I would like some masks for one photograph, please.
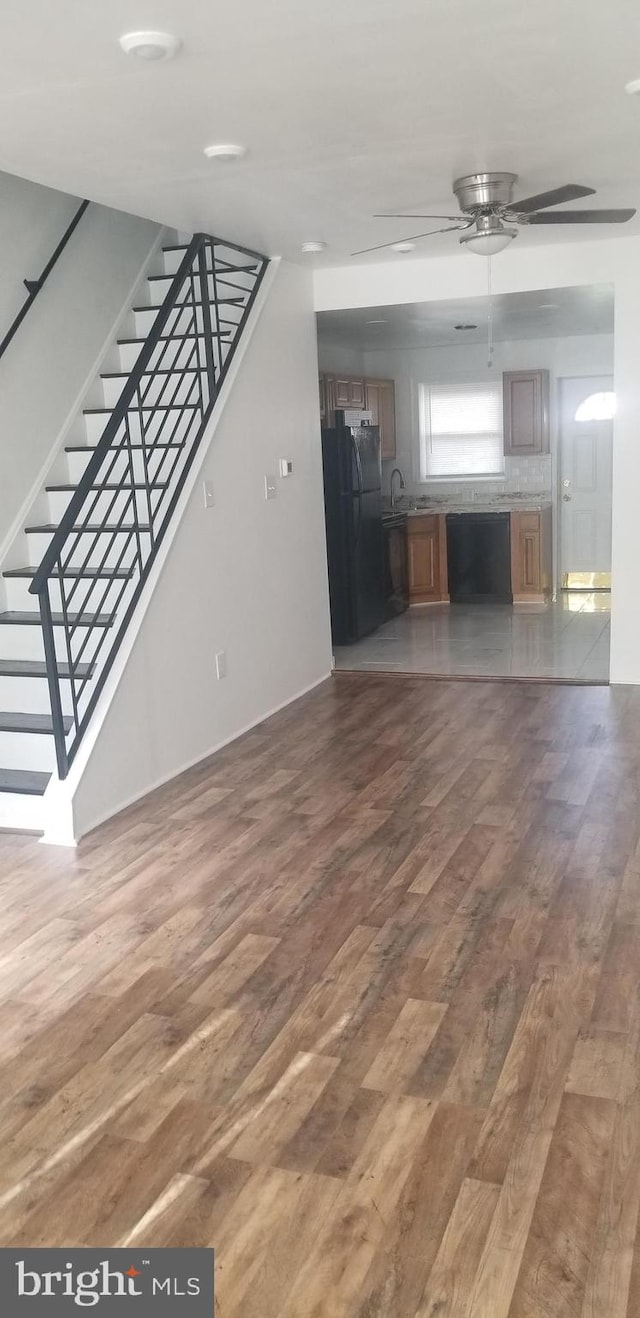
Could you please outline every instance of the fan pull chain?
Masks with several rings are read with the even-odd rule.
[[[493,315],[492,292],[492,273],[491,256],[489,255],[487,259],[488,293],[488,352],[487,365],[490,370],[493,365],[493,353],[494,349],[493,338]]]

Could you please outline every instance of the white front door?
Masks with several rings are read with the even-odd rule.
[[[602,400],[594,397],[599,394],[613,395],[613,378],[606,377],[565,378],[560,381],[560,425],[559,429],[560,527],[559,534],[560,580],[573,573],[609,573],[611,569],[612,441],[613,437],[613,419],[598,419],[597,414],[607,410]]]

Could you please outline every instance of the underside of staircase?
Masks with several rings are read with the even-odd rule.
[[[35,497],[27,524],[10,552],[2,573],[6,605],[0,612],[0,828],[42,830],[44,796],[53,778],[65,772],[68,740],[72,755],[92,710],[92,694],[133,606],[161,534],[159,509],[171,511],[192,457],[190,450],[215,401],[216,391],[252,304],[262,272],[260,264],[226,246],[221,269],[212,246],[212,271],[188,282],[189,307],[178,301],[167,332],[153,328],[163,322],[164,304],[186,259],[190,240],[170,242],[156,252],[117,339],[105,354],[103,367],[52,466],[46,485]],[[133,372],[138,374],[135,401],[125,416],[126,444],[118,440],[94,477],[87,478],[129,390]],[[49,568],[46,586],[50,627],[41,615],[42,596],[31,592],[51,548],[63,533],[69,549]],[[202,320],[205,295],[215,298],[215,318],[205,355]],[[68,525],[68,510],[78,507],[78,518]],[[150,335],[157,341],[149,357]]]

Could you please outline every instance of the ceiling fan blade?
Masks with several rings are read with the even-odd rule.
[[[420,219],[424,218],[445,220],[454,222],[464,218],[460,215],[455,216],[445,215],[417,214],[402,214],[376,213],[373,218],[392,218],[415,219]]]
[[[637,213],[634,208],[625,209],[569,211],[561,212],[537,213],[528,216],[526,223],[532,225],[569,224],[625,223]]]
[[[392,247],[399,242],[414,242],[420,239],[438,234],[467,229],[474,222],[470,220],[469,224],[459,224],[400,239],[395,240],[351,253],[352,256],[364,254]]]
[[[595,189],[575,184],[569,184],[515,202],[508,206],[508,210],[517,213],[528,213],[566,202],[573,201],[591,195],[595,195]]]

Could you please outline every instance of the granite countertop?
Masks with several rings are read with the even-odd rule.
[[[405,510],[410,517],[425,515],[456,513],[454,514],[494,513],[520,511],[527,512],[539,512],[546,508],[551,506],[551,500],[519,499],[503,499],[498,502],[490,503],[480,502],[460,504],[444,502],[429,506]]]

